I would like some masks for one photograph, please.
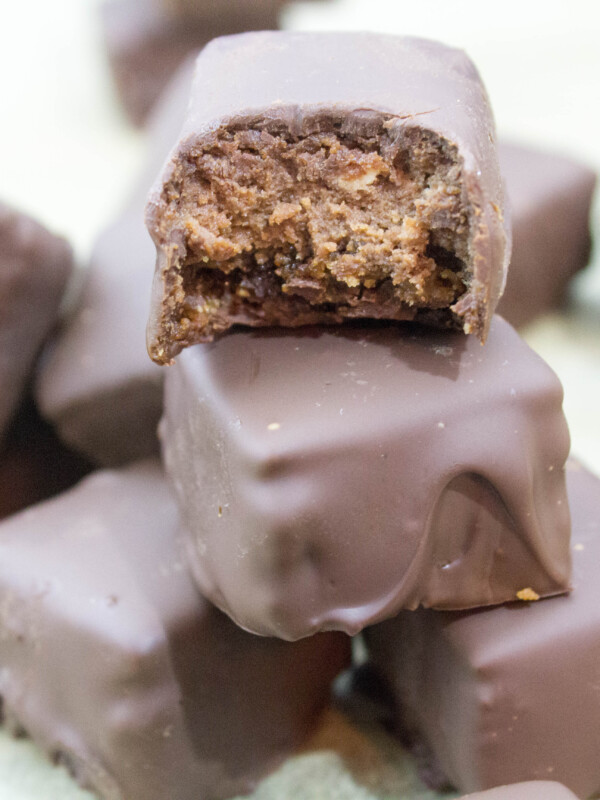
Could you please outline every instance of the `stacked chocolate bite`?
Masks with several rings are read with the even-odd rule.
[[[536,675],[537,627],[522,637],[522,625],[531,626],[531,603],[571,588],[570,520],[564,470],[570,442],[561,407],[562,388],[552,372],[493,311],[503,289],[510,245],[491,116],[477,73],[463,54],[430,42],[362,34],[262,34],[214,41],[200,56],[184,129],[151,195],[147,221],[158,251],[148,349],[158,363],[175,362],[167,381],[162,437],[165,466],[176,491],[192,574],[203,593],[247,631],[293,640],[335,628],[354,634],[378,621],[393,618],[367,630],[371,660],[392,686],[398,725],[427,740],[453,786],[471,791],[515,781],[553,777],[581,791],[586,769],[562,770],[554,734],[539,759],[526,745],[536,729],[546,730],[556,711],[540,703],[541,718],[524,711],[533,698],[517,655],[519,644],[532,648],[531,676]],[[460,610],[459,620],[472,619],[471,631],[454,643],[442,609]],[[585,519],[592,491],[586,474],[569,492]],[[570,598],[541,603],[537,609],[553,629]],[[547,657],[554,687],[559,693],[563,672]],[[506,648],[506,672],[494,677],[492,666]],[[512,664],[514,696],[500,697]],[[496,641],[497,617],[515,634]],[[489,665],[493,672],[481,697],[478,681]],[[230,88],[216,91],[216,77],[227,72]],[[489,658],[476,645],[490,641]],[[485,613],[481,607],[514,603]]]
[[[491,112],[477,73],[464,54],[428,41],[362,34],[257,34],[215,40],[199,58],[184,129],[151,195],[147,221],[158,252],[149,337],[149,352],[161,363],[179,355],[168,377],[162,434],[165,463],[179,499],[192,571],[203,592],[246,630],[294,640],[321,630],[340,629],[352,634],[407,607],[466,608],[564,592],[570,584],[569,521],[563,469],[569,446],[560,385],[550,370],[493,311],[505,280],[509,243]],[[236,330],[208,345],[184,348],[228,330],[241,322],[259,330]],[[216,92],[216,75],[230,74],[230,90]]]
[[[132,800],[226,798],[247,791],[303,742],[327,703],[331,680],[350,663],[350,635],[366,630],[372,664],[388,678],[404,727],[427,738],[426,709],[451,709],[439,732],[442,750],[456,706],[445,681],[431,680],[417,711],[408,705],[416,690],[402,670],[428,677],[430,644],[446,619],[477,617],[491,642],[498,617],[526,619],[532,599],[565,593],[571,586],[570,527],[565,471],[569,442],[558,378],[494,311],[504,284],[511,245],[490,108],[476,71],[463,53],[428,41],[367,34],[252,33],[213,41],[199,57],[183,130],[149,198],[148,225],[158,253],[148,337],[150,354],[161,364],[169,362],[161,436],[167,481],[156,458],[97,472],[64,494],[9,519],[0,530],[0,690],[5,718],[16,731],[24,730],[102,797]],[[136,192],[125,216],[98,242],[81,306],[45,366],[38,387],[39,403],[67,440],[101,464],[122,464],[153,452],[162,378],[158,367],[140,359],[141,315],[147,313],[146,244],[135,221],[143,192]],[[525,770],[486,772],[474,765],[473,780],[439,762],[457,788],[468,790],[520,780],[553,778],[579,790],[569,771],[541,771],[522,743],[539,719],[532,716],[518,746]],[[476,682],[465,679],[461,653],[451,677],[468,708],[459,730],[462,762],[477,760]],[[186,66],[153,126],[156,155],[176,137],[188,91]],[[498,789],[497,797],[570,796],[556,784]],[[582,472],[568,494],[588,520],[593,478]],[[578,595],[537,605],[551,620]],[[505,659],[508,673],[521,635],[516,627]]]

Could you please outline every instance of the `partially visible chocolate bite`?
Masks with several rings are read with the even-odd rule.
[[[565,592],[570,579],[569,520],[564,471],[570,441],[562,409],[562,387],[554,374],[501,317],[494,320],[486,346],[460,332],[372,326],[238,332],[184,351],[166,376],[165,415],[161,427],[165,465],[176,490],[187,535],[187,549],[192,571],[203,593],[247,630],[294,640],[322,629],[341,629],[351,634],[406,607],[463,608],[505,602],[529,586],[539,596]]]
[[[202,47],[214,37],[245,31],[277,28],[279,11],[285,0],[105,0],[101,7],[104,37],[115,82],[126,112],[134,123],[139,125],[145,122],[161,93],[186,56]]]
[[[590,209],[597,177],[593,170],[574,160],[552,153],[514,144],[500,143],[498,153],[510,204],[513,229],[513,249],[506,287],[497,311],[515,326],[523,326],[542,313],[556,307],[564,300],[569,280],[588,263],[591,243],[590,228]]]
[[[238,628],[197,593],[176,546],[177,512],[158,464],[148,461],[119,472],[97,472],[68,493],[24,512],[0,524],[0,692],[5,720],[13,730],[28,733],[53,759],[65,763],[82,786],[92,789],[104,800],[217,800],[244,793],[302,742],[329,698],[329,682],[349,661],[349,640],[344,635],[326,634],[295,644],[253,637]]]
[[[148,336],[150,356],[159,363],[167,363],[186,346],[210,339],[237,323],[255,326],[337,323],[350,318],[414,319],[459,328],[484,340],[504,282],[509,248],[491,113],[486,95],[474,66],[462,52],[425,40],[361,33],[287,33],[263,32],[213,40],[198,58],[191,101],[182,134],[150,197],[146,221],[157,248],[157,267]]]
[[[498,787],[482,792],[478,792],[461,798],[461,800],[576,800],[576,796],[564,786],[558,782],[545,780],[536,780]]]
[[[422,751],[426,749],[442,774],[460,791],[478,791],[501,784],[549,777],[564,784],[580,798],[594,797],[600,789],[600,762],[597,755],[600,738],[600,694],[597,687],[600,658],[600,583],[597,576],[600,559],[600,480],[570,461],[567,470],[568,494],[572,517],[573,592],[567,596],[542,601],[460,613],[420,611],[401,615],[366,631],[371,660],[392,689],[396,727]]]
[[[70,247],[64,239],[55,236],[29,217],[0,203],[0,440],[20,401],[41,345],[58,319],[59,307],[73,267],[73,255]]]
[[[158,453],[157,427],[162,407],[163,381],[159,368],[148,359],[144,339],[144,321],[147,314],[152,274],[153,248],[140,216],[141,207],[137,203],[100,235],[87,269],[82,296],[50,352],[37,381],[36,394],[43,415],[55,425],[62,439],[98,464],[113,466]]]
[[[40,418],[32,402],[29,400],[22,405],[7,432],[0,449],[0,519],[69,488],[90,471],[92,467],[84,459],[68,449],[59,441],[51,427]]]
[[[143,222],[143,211],[149,182],[164,160],[182,122],[191,84],[193,58],[180,67],[154,112],[148,129],[149,149],[146,161],[126,209],[99,237],[93,249],[80,298],[53,344],[37,380],[36,397],[44,416],[53,423],[62,439],[99,465],[114,466],[158,453],[157,425],[162,411],[163,372],[148,359],[145,343],[145,332],[155,256],[155,249]]]

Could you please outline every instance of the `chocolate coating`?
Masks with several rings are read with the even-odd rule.
[[[8,430],[0,450],[0,519],[69,488],[91,470],[90,465],[75,453],[69,450],[59,441],[51,427],[40,418],[30,399],[22,405]]]
[[[120,472],[98,472],[66,494],[17,515],[0,526],[0,690],[5,718],[14,730],[25,730],[52,758],[65,762],[79,782],[107,800],[189,800],[226,798],[245,792],[301,742],[328,698],[330,681],[347,662],[349,642],[345,636],[326,634],[294,645],[247,635],[198,595],[180,558],[175,538],[176,510],[157,462],[137,464]]]
[[[143,210],[149,183],[164,159],[182,121],[189,94],[194,59],[188,59],[180,68],[161,99],[149,124],[147,158],[126,209],[99,237],[93,250],[81,294],[71,316],[58,335],[38,377],[35,395],[43,413],[56,427],[61,438],[98,464],[114,466],[158,453],[157,426],[162,412],[163,374],[148,358],[145,343],[145,330],[155,254],[155,249],[143,223]]]
[[[249,30],[278,28],[278,12],[284,0],[195,0],[191,2],[178,2],[174,0],[109,0],[101,6],[102,26],[109,59],[116,86],[127,114],[135,124],[140,125],[146,120],[158,98],[179,66],[188,54],[198,50],[214,37]]]
[[[589,168],[572,159],[555,154],[518,145],[501,142],[498,151],[510,206],[513,226],[513,249],[506,287],[497,311],[515,326],[523,326],[545,311],[551,310],[564,301],[568,284],[572,277],[588,263],[591,241],[589,226],[590,210],[596,179],[595,173]]]
[[[502,318],[495,318],[486,346],[461,333],[383,326],[241,332],[184,351],[167,374],[164,417],[161,428],[165,465],[175,487],[185,523],[191,567],[201,591],[245,629],[294,640],[320,629],[342,629],[353,635],[364,626],[418,605],[461,608],[504,602],[527,586],[542,595],[564,591],[570,583],[569,520],[563,469],[570,441],[561,406],[562,389],[555,375]]]
[[[58,318],[59,307],[73,267],[72,251],[66,241],[52,234],[32,219],[0,203],[0,440],[19,403],[40,347]]]
[[[461,613],[419,611],[403,614],[366,632],[372,659],[392,687],[397,726],[416,742],[423,740],[444,775],[461,791],[475,791],[501,784],[549,777],[568,786],[579,798],[589,798],[600,790],[600,763],[597,756],[600,739],[600,698],[596,684],[600,659],[600,586],[597,575],[600,552],[600,480],[571,462],[567,470],[568,494],[572,517],[573,591],[570,595],[521,606],[509,605],[493,609]]]
[[[552,781],[542,780],[538,781],[529,781],[511,785],[498,787],[466,796],[460,800],[575,800],[575,795],[560,783]]]
[[[256,326],[339,322],[348,317],[415,318],[458,326],[484,339],[503,286],[510,248],[494,139],[494,127],[488,100],[474,66],[462,52],[425,40],[362,33],[286,33],[263,32],[216,39],[199,55],[189,109],[180,138],[150,196],[146,221],[157,248],[157,264],[148,334],[149,354],[159,363],[168,363],[184,346],[207,339],[237,322]],[[374,271],[360,293],[354,276],[334,282],[324,294],[320,285],[317,302],[310,299],[314,278],[296,287],[303,265],[293,264],[292,279],[284,283],[278,268],[266,265],[267,283],[258,254],[252,270],[252,286],[238,285],[228,263],[221,269],[222,252],[235,251],[239,259],[257,243],[221,242],[228,230],[222,211],[215,209],[215,230],[196,229],[192,211],[195,201],[188,182],[203,184],[202,168],[195,177],[193,165],[211,158],[216,145],[239,135],[239,193],[226,212],[243,205],[244,187],[257,185],[251,172],[244,178],[245,161],[253,150],[271,142],[278,154],[279,140],[312,148],[311,137],[330,136],[324,148],[339,153],[338,145],[357,148],[379,167],[336,178],[330,194],[344,212],[349,197],[360,206],[361,192],[371,193],[384,173],[410,183],[411,165],[406,173],[403,159],[414,157],[427,173],[427,147],[434,142],[435,169],[450,170],[453,180],[435,185],[432,230],[439,224],[448,236],[460,233],[466,262],[461,269],[462,293],[454,294],[451,307],[427,306],[424,294],[418,305],[403,296],[389,278],[378,286]],[[276,207],[269,221],[272,231],[291,214],[310,215],[314,205],[294,196],[292,187],[282,210]],[[385,233],[374,233],[381,268],[390,259]],[[455,267],[456,256],[442,247],[444,259],[427,250],[445,281],[444,258]],[[432,184],[415,201],[421,212],[432,200]],[[195,257],[194,238],[209,241],[207,255]],[[332,276],[337,252],[325,259],[327,282]],[[325,179],[321,173],[307,183],[319,190]],[[413,241],[405,229],[398,230],[402,242]],[[353,242],[340,241],[339,248],[352,250]],[[214,273],[218,291],[209,286]],[[261,188],[266,191],[270,182],[267,175]],[[419,292],[423,275],[414,279]],[[363,222],[349,230],[365,230]],[[456,200],[461,209],[448,210]],[[245,219],[254,215],[249,204]]]
[[[36,395],[43,415],[55,424],[62,439],[98,464],[116,465],[158,453],[157,427],[162,407],[163,383],[159,368],[148,359],[145,347],[143,321],[147,313],[150,291],[152,263],[152,245],[135,205],[101,235],[96,244],[87,270],[82,294],[70,320],[66,322],[38,377]]]

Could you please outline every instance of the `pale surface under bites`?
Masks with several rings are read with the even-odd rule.
[[[555,781],[539,780],[534,780],[492,788],[485,791],[464,796],[461,800],[576,800],[576,796],[563,785]]]
[[[414,319],[462,329],[484,339],[504,282],[509,246],[490,108],[476,70],[463,53],[423,40],[368,34],[309,34],[262,32],[214,40],[200,55],[184,130],[150,197],[146,221],[157,248],[157,267],[148,336],[150,354],[158,363],[167,363],[185,346],[210,339],[235,324],[295,326],[318,323],[338,323],[348,318]]]

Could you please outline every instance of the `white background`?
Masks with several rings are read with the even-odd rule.
[[[22,208],[72,239],[82,264],[97,232],[118,213],[143,157],[144,136],[128,126],[114,95],[102,45],[95,0],[0,0],[0,198]],[[600,4],[598,0],[491,1],[481,0],[332,0],[300,3],[284,15],[286,26],[309,29],[371,29],[437,38],[467,50],[481,71],[494,107],[500,135],[557,149],[593,164],[600,172]],[[552,315],[526,332],[529,340],[557,370],[566,387],[566,410],[572,432],[574,451],[600,472],[600,259],[596,253],[594,266],[579,284],[577,308],[568,315]],[[36,758],[32,746],[0,738],[0,800],[49,800],[88,796],[66,790],[63,776]],[[596,209],[593,227],[599,227]]]

